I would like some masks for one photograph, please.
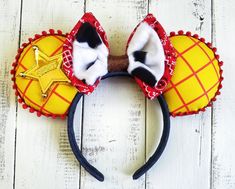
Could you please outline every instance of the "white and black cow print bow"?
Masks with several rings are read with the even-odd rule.
[[[164,62],[165,58],[163,47],[161,43],[160,39],[156,32],[147,23],[143,22],[139,26],[134,34],[133,38],[131,40],[127,49],[127,53],[129,60],[129,65],[127,70],[129,74],[133,75],[152,87],[156,86],[158,81],[162,78],[165,70],[165,66]],[[75,76],[86,84],[91,85],[95,83],[98,78],[100,78],[108,73],[108,54],[109,50],[104,44],[100,36],[96,31],[95,27],[93,27],[90,23],[86,22],[80,28],[76,35],[73,44],[73,68]]]
[[[121,57],[126,57],[127,65],[123,71],[125,71],[135,78],[135,79],[148,98],[152,99],[160,95],[167,85],[173,73],[175,62],[175,56],[173,47],[170,42],[170,41],[163,28],[153,15],[149,14],[134,30],[130,36],[127,43],[126,53]],[[86,13],[79,21],[72,30],[68,36],[63,48],[63,68],[73,85],[76,86],[81,93],[90,94],[98,84],[101,78],[109,72],[110,60],[109,47],[105,31],[95,17],[90,13]]]

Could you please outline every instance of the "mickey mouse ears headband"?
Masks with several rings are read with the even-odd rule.
[[[205,39],[201,38],[188,32],[179,31],[178,34],[172,33],[169,38],[160,24],[152,14],[147,15],[145,19],[135,28],[128,40],[126,50],[126,54],[118,57],[109,55],[109,46],[105,32],[94,16],[90,13],[85,13],[69,34],[65,35],[60,31],[49,30],[49,33],[43,31],[41,35],[36,34],[34,38],[30,38],[27,43],[22,44],[22,48],[19,49],[10,74],[13,74],[14,88],[18,97],[18,101],[23,104],[24,109],[29,108],[30,112],[37,112],[38,116],[43,115],[54,118],[59,116],[63,118],[68,114],[68,136],[71,147],[77,159],[88,172],[100,181],[104,181],[104,176],[94,167],[88,162],[82,154],[76,142],[74,132],[74,113],[78,103],[83,94],[88,94],[92,93],[102,79],[118,76],[129,76],[134,78],[143,91],[146,96],[151,99],[157,98],[160,104],[162,110],[163,122],[163,130],[159,145],[150,159],[140,168],[134,173],[133,178],[137,179],[150,169],[159,158],[164,150],[168,139],[170,128],[170,114],[174,116],[179,115],[185,115],[197,113],[201,110],[204,111],[206,106],[210,106],[220,92],[222,77],[221,65],[223,64],[216,53],[216,48],[212,48],[210,43],[205,43]]]

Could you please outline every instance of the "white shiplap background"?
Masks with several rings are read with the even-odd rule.
[[[193,189],[235,189],[235,130],[233,119],[235,112],[234,62],[235,56],[234,50],[235,38],[233,37],[235,29],[235,0],[147,0],[42,0],[38,1],[26,0],[0,0],[0,161],[0,189],[98,189]],[[199,34],[218,47],[218,51],[224,63],[224,78],[222,93],[212,108],[208,108],[206,112],[199,115],[175,118],[171,118],[171,135],[165,151],[156,165],[147,174],[135,182],[131,178],[133,171],[142,164],[151,154],[158,142],[161,131],[161,115],[157,102],[151,102],[145,99],[139,88],[131,79],[123,78],[113,78],[102,82],[93,94],[86,97],[77,110],[76,130],[77,138],[87,159],[105,174],[105,182],[101,183],[95,180],[80,167],[73,155],[67,140],[66,121],[62,120],[54,120],[42,117],[40,118],[24,110],[16,102],[9,72],[13,60],[19,45],[33,35],[49,28],[60,29],[68,33],[85,11],[92,11],[107,32],[112,54],[119,55],[124,53],[126,41],[134,27],[150,12],[154,14],[168,32],[181,29]]]

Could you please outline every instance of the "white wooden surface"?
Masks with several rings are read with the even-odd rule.
[[[222,1],[218,0],[136,0],[85,0],[42,0],[38,1],[24,0],[0,0],[0,142],[0,189],[73,189],[77,188],[84,189],[100,188],[105,189],[130,189],[188,189],[235,189],[235,153],[234,149],[235,141],[235,128],[233,122],[235,111],[235,89],[233,72],[235,71],[233,45],[235,40],[233,36],[235,29],[235,0]],[[9,70],[18,46],[29,37],[44,30],[51,28],[69,31],[85,11],[92,11],[107,32],[112,54],[119,55],[124,53],[127,38],[138,22],[142,20],[148,12],[153,12],[168,32],[180,30],[178,29],[189,30],[199,34],[216,45],[224,62],[224,79],[222,94],[212,108],[207,109],[205,113],[194,116],[172,118],[171,135],[166,149],[156,166],[143,177],[136,181],[131,180],[132,172],[141,165],[151,154],[157,145],[161,131],[161,115],[158,103],[145,100],[144,96],[137,85],[131,79],[123,78],[114,78],[102,82],[94,93],[84,99],[84,106],[80,105],[76,113],[76,124],[81,126],[76,129],[77,141],[82,147],[83,152],[89,161],[102,171],[105,175],[105,182],[101,183],[97,181],[80,168],[71,151],[68,142],[66,132],[66,122],[62,120],[54,120],[42,117],[40,119],[24,110],[16,103],[10,80]]]

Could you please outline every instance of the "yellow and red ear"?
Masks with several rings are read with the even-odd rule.
[[[137,83],[141,88],[145,94],[147,98],[153,99],[160,95],[166,87],[172,76],[175,64],[175,52],[173,47],[166,33],[161,25],[152,14],[148,14],[143,21],[139,24],[137,26],[129,37],[126,50],[129,59],[129,63],[127,71],[134,77]]]
[[[221,67],[223,62],[219,60],[219,55],[216,54],[216,48],[212,47],[211,43],[205,43],[205,38],[199,38],[198,35],[193,35],[189,32],[185,33],[183,31],[179,31],[176,35],[173,31],[170,36],[170,40],[174,47],[176,52],[176,64],[173,76],[172,77],[164,92],[164,96],[168,104],[171,115],[175,116],[180,115],[185,115],[198,113],[200,111],[204,111],[207,106],[211,106],[212,102],[216,100],[216,95],[220,94],[219,90],[222,88],[221,81],[223,80]]]
[[[13,88],[17,91],[15,92],[18,97],[18,102],[21,103],[24,109],[29,109],[30,113],[36,112],[38,116],[43,115],[50,117],[66,117],[68,109],[73,99],[77,92],[77,89],[71,85],[69,80],[63,71],[61,67],[63,57],[62,56],[62,52],[63,46],[66,36],[60,31],[55,31],[51,29],[48,33],[44,31],[40,34],[36,34],[33,38],[29,38],[28,43],[23,43],[21,48],[19,48],[18,53],[15,58],[13,65],[12,63],[13,69],[10,71],[13,76],[12,80],[14,83]]]

